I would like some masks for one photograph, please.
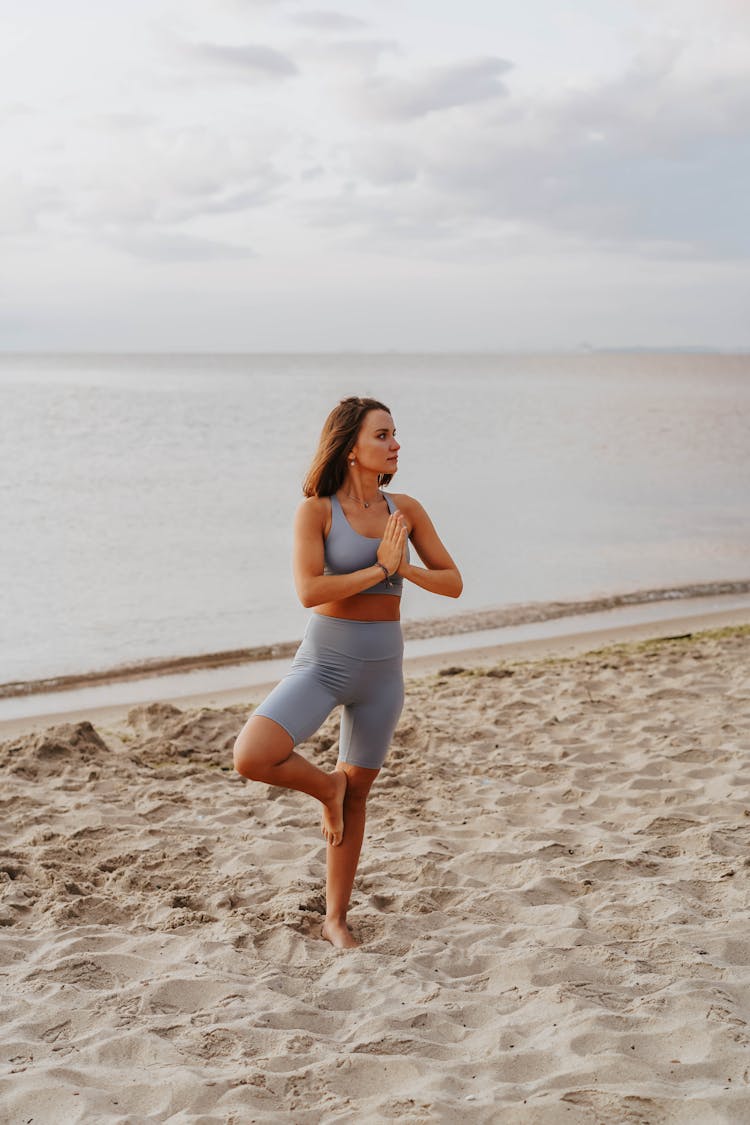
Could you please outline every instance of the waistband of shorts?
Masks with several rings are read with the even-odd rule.
[[[372,621],[360,621],[331,617],[313,613],[308,619],[303,641],[332,650],[353,659],[376,660],[398,657],[403,654],[403,635],[400,620]]]

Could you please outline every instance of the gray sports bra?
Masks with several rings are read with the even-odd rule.
[[[355,531],[347,520],[336,494],[330,496],[331,504],[331,528],[325,539],[324,560],[324,574],[345,574],[370,567],[377,562],[377,551],[382,539],[363,536]],[[385,578],[377,584],[361,592],[367,594],[386,594],[398,596],[402,594],[403,580],[400,575],[394,574],[386,585]],[[394,512],[396,506],[387,494],[383,493],[390,513]],[[407,541],[406,554],[407,562],[409,558],[409,549]]]

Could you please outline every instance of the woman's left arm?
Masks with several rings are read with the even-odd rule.
[[[405,552],[398,572],[402,577],[433,593],[456,598],[460,596],[463,588],[463,582],[458,568],[442,542],[427,513],[419,502],[410,497],[402,496],[396,502],[411,525],[409,537],[425,567],[416,566],[406,561]]]

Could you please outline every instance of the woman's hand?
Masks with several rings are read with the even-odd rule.
[[[405,551],[399,566],[399,572],[402,578],[430,592],[451,597],[459,597],[464,586],[458,568],[440,539],[429,517],[423,507],[411,497],[401,495],[398,500],[404,513],[404,517],[411,529],[409,538],[424,566],[417,566],[406,560]]]
[[[400,567],[404,553],[407,537],[407,529],[402,513],[397,510],[390,515],[379,547],[377,551],[377,561],[387,568],[389,576],[393,575]]]

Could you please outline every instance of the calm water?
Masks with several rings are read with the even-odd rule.
[[[402,446],[399,474],[390,487],[419,497],[464,572],[465,592],[459,603],[407,588],[403,617],[416,618],[523,601],[591,596],[652,586],[750,577],[750,357],[714,356],[212,356],[0,357],[0,682],[96,669],[140,658],[207,652],[299,637],[307,614],[296,602],[290,571],[291,519],[324,416],[341,395],[372,394],[392,406]]]

